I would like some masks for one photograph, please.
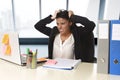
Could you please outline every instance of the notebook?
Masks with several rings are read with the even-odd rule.
[[[19,65],[25,65],[26,63],[26,54],[25,50],[22,50],[21,46],[22,47],[23,46],[19,44],[19,34],[16,32],[0,32],[0,58],[6,60],[10,62],[12,62]],[[42,57],[40,58],[41,57],[37,57],[37,62],[41,62],[46,61],[46,59]],[[26,48],[28,48],[27,46]],[[23,52],[21,51],[25,51]],[[46,56],[47,58],[47,55]]]
[[[81,61],[81,59],[78,60],[68,59],[57,58],[53,60],[48,60],[43,66],[43,67],[56,69],[69,70],[75,69],[80,63]]]

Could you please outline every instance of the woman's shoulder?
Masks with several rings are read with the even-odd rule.
[[[59,33],[57,26],[54,26],[52,30],[53,33],[55,34]]]

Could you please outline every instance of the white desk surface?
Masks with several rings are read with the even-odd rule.
[[[119,75],[115,75],[103,74],[97,73],[97,65],[96,63],[92,64],[94,63],[80,63],[80,64],[76,69],[70,70],[63,70],[55,69],[45,68],[43,67],[39,64],[37,68],[35,69],[29,69],[25,67],[27,66],[21,66],[5,61],[0,59],[0,80],[120,80],[120,75],[118,76]]]

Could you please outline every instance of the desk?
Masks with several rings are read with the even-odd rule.
[[[38,67],[36,68],[38,69],[27,69],[26,66],[21,66],[5,61],[0,59],[0,80],[119,80],[120,78],[120,76],[115,75],[103,74],[97,73],[97,65],[96,63],[92,64],[94,63],[80,63],[80,64],[76,69],[72,70],[63,70],[55,69],[45,68],[41,66],[41,65],[40,63]]]

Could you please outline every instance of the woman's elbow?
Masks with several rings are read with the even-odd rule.
[[[90,24],[93,28],[94,27],[96,26],[94,22],[92,20]]]
[[[40,28],[40,24],[38,23],[37,22],[34,26],[34,28],[38,30]]]
[[[37,24],[35,24],[34,27],[36,30],[38,28]]]

